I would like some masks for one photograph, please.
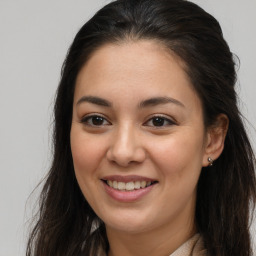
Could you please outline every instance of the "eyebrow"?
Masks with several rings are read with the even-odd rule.
[[[167,97],[154,97],[145,100],[139,103],[138,107],[140,108],[149,107],[165,104],[171,103],[182,107],[186,107],[181,102],[173,98]],[[95,96],[83,96],[83,97],[79,99],[76,105],[78,105],[84,102],[86,102],[94,104],[101,106],[107,107],[111,107],[112,105],[113,104],[109,101],[105,99]]]
[[[175,104],[182,107],[185,107],[184,104],[177,100],[173,98],[167,97],[154,97],[143,101],[139,104],[139,108],[154,106],[159,105],[171,103]]]
[[[83,97],[79,99],[76,105],[78,105],[84,102],[86,102],[94,104],[101,106],[110,107],[112,106],[111,102],[110,102],[107,100],[99,97],[93,96],[83,96]]]

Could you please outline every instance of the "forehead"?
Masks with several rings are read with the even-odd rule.
[[[192,85],[188,76],[184,70],[185,64],[173,53],[161,44],[155,41],[148,40],[133,42],[125,42],[118,44],[108,44],[103,46],[93,53],[91,57],[79,72],[76,83],[75,98],[79,95],[90,94],[101,96],[111,96],[112,98],[128,95],[132,92],[135,98],[158,96],[165,96],[169,93],[171,97],[183,98],[183,101],[199,100],[197,95]]]
[[[175,63],[180,69],[184,70],[185,66],[184,62],[172,51],[160,42],[156,40],[141,40],[137,41],[128,41],[113,43],[106,44],[102,46],[92,53],[90,57],[84,65],[78,75],[78,76],[83,72],[87,72],[84,70],[87,70],[89,74],[89,69],[98,69],[99,71],[103,67],[107,72],[107,68],[111,69],[114,68],[121,71],[130,69],[134,73],[135,70],[139,71],[148,70],[156,71],[158,66],[159,68],[165,65],[169,67],[171,63]]]

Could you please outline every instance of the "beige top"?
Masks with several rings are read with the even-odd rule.
[[[195,234],[195,235],[178,248],[175,252],[174,252],[169,256],[206,256],[206,250],[204,247],[202,238],[199,234]]]
[[[192,237],[182,245],[174,252],[169,256],[206,256],[206,250],[204,247],[202,237],[198,234],[196,234]],[[106,254],[102,252],[98,255],[106,255]]]

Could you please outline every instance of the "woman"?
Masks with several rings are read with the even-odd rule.
[[[54,159],[41,196],[39,219],[30,237],[26,255],[125,255],[171,255],[252,256],[252,251],[249,230],[251,206],[255,204],[256,192],[254,166],[255,159],[236,104],[237,98],[234,88],[236,77],[234,60],[217,21],[210,15],[193,3],[181,0],[117,0],[107,5],[82,27],[71,46],[64,64],[55,104]]]

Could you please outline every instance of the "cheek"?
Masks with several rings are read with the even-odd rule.
[[[203,141],[202,137],[196,136],[194,133],[192,138],[189,133],[185,133],[176,134],[176,136],[170,136],[170,138],[163,139],[157,142],[154,142],[154,146],[151,151],[151,155],[154,160],[156,164],[163,173],[163,175],[177,176],[178,179],[185,175],[189,176],[193,173],[197,172],[196,173],[200,172],[202,166],[203,152]]]
[[[83,175],[85,175],[94,171],[102,158],[104,154],[104,150],[102,146],[102,141],[100,141],[87,135],[85,132],[81,131],[76,131],[79,129],[72,128],[71,131],[71,148],[73,160],[74,167],[76,173],[83,173]]]
[[[95,204],[98,193],[98,182],[99,182],[97,170],[99,166],[102,161],[104,154],[104,150],[102,146],[102,142],[99,136],[96,137],[84,132],[82,128],[77,125],[73,125],[70,136],[71,148],[75,173],[76,178],[80,188],[84,196],[90,205],[95,209]]]

